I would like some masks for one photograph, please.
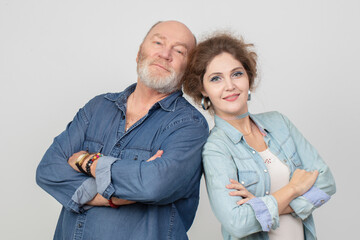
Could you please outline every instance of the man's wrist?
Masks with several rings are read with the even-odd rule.
[[[87,175],[95,178],[95,176],[97,161],[98,159],[103,156],[101,153],[95,153],[97,154],[92,154],[87,157],[83,164],[83,168],[85,169]]]

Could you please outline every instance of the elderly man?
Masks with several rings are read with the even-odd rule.
[[[186,66],[188,53],[196,44],[194,36],[184,24],[176,21],[167,21],[155,24],[149,31],[140,47],[137,57],[137,68],[138,76],[137,83],[130,86],[123,92],[100,95],[89,101],[77,114],[64,132],[57,136],[39,164],[37,171],[37,183],[63,205],[55,233],[54,239],[115,239],[134,240],[152,239],[156,240],[167,239],[187,239],[187,232],[193,221],[199,200],[199,185],[201,174],[201,150],[208,134],[208,126],[203,116],[182,97],[180,81]]]

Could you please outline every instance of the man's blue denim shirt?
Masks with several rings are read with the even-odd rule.
[[[72,122],[68,124],[66,130],[56,137],[38,166],[36,180],[39,185],[63,205],[55,233],[54,239],[136,239],[152,239],[156,240],[167,239],[188,239],[186,233],[192,224],[199,201],[199,187],[202,170],[201,163],[201,149],[208,136],[208,126],[204,117],[182,97],[182,91],[177,91],[155,104],[146,115],[125,132],[126,112],[126,102],[128,97],[134,90],[136,85],[132,85],[121,93],[111,93],[98,96],[89,101],[76,115]],[[105,155],[99,160],[96,171],[96,180],[74,170],[70,166],[67,161],[72,154],[82,150],[93,152],[100,152]],[[90,207],[84,204],[98,193],[108,199],[113,196],[124,199],[136,201],[135,204],[121,206],[117,209],[106,207]],[[155,154],[159,149],[164,151],[162,157],[149,162],[145,161]]]

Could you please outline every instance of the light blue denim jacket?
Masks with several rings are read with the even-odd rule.
[[[126,114],[126,103],[128,96],[136,89],[134,84],[123,92],[104,94],[91,99],[76,115],[73,120],[61,134],[55,138],[38,166],[36,180],[39,185],[63,205],[54,236],[56,240],[64,239],[69,240],[112,239],[131,240],[146,239],[153,240],[188,239],[186,232],[192,224],[199,201],[199,188],[202,171],[201,160],[201,150],[208,136],[208,126],[204,117],[182,97],[182,91],[175,92],[155,104],[145,116],[125,131]],[[84,150],[91,152],[100,152],[105,155],[99,159],[96,171],[96,180],[71,168],[67,161],[72,154]],[[108,207],[91,207],[84,205],[98,193],[108,199],[112,196],[135,201],[135,204],[121,206],[116,209]],[[146,161],[160,149],[164,151],[161,157],[149,162]]]
[[[266,166],[258,153],[247,144],[242,134],[227,122],[215,115],[215,125],[203,149],[203,163],[208,194],[213,211],[222,225],[222,233],[225,240],[243,239],[268,239],[268,230],[279,228],[279,217],[277,203],[274,197],[270,193],[270,178]],[[264,135],[264,139],[271,152],[275,154],[279,159],[289,167],[291,174],[298,168],[308,170],[319,170],[319,175],[315,184],[308,192],[292,201],[290,205],[294,211],[293,216],[302,218],[306,240],[316,239],[316,235],[312,212],[330,199],[330,195],[334,194],[336,190],[334,179],[328,167],[321,158],[315,149],[286,117],[277,112],[270,112],[254,115],[250,114],[250,118],[254,121]],[[224,187],[229,183],[229,178],[237,180],[257,197],[240,206],[235,203],[242,198],[228,195],[231,190]]]

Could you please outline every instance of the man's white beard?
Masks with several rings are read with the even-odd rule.
[[[156,60],[154,60],[148,59],[141,54],[139,56],[139,61],[137,66],[137,70],[138,76],[141,82],[148,87],[153,89],[160,93],[171,93],[177,90],[181,87],[179,83],[183,75],[183,73],[177,74],[174,69],[173,69],[169,67],[166,68],[170,70],[170,75],[163,77],[154,74],[149,71],[149,66],[152,62],[156,62]]]

